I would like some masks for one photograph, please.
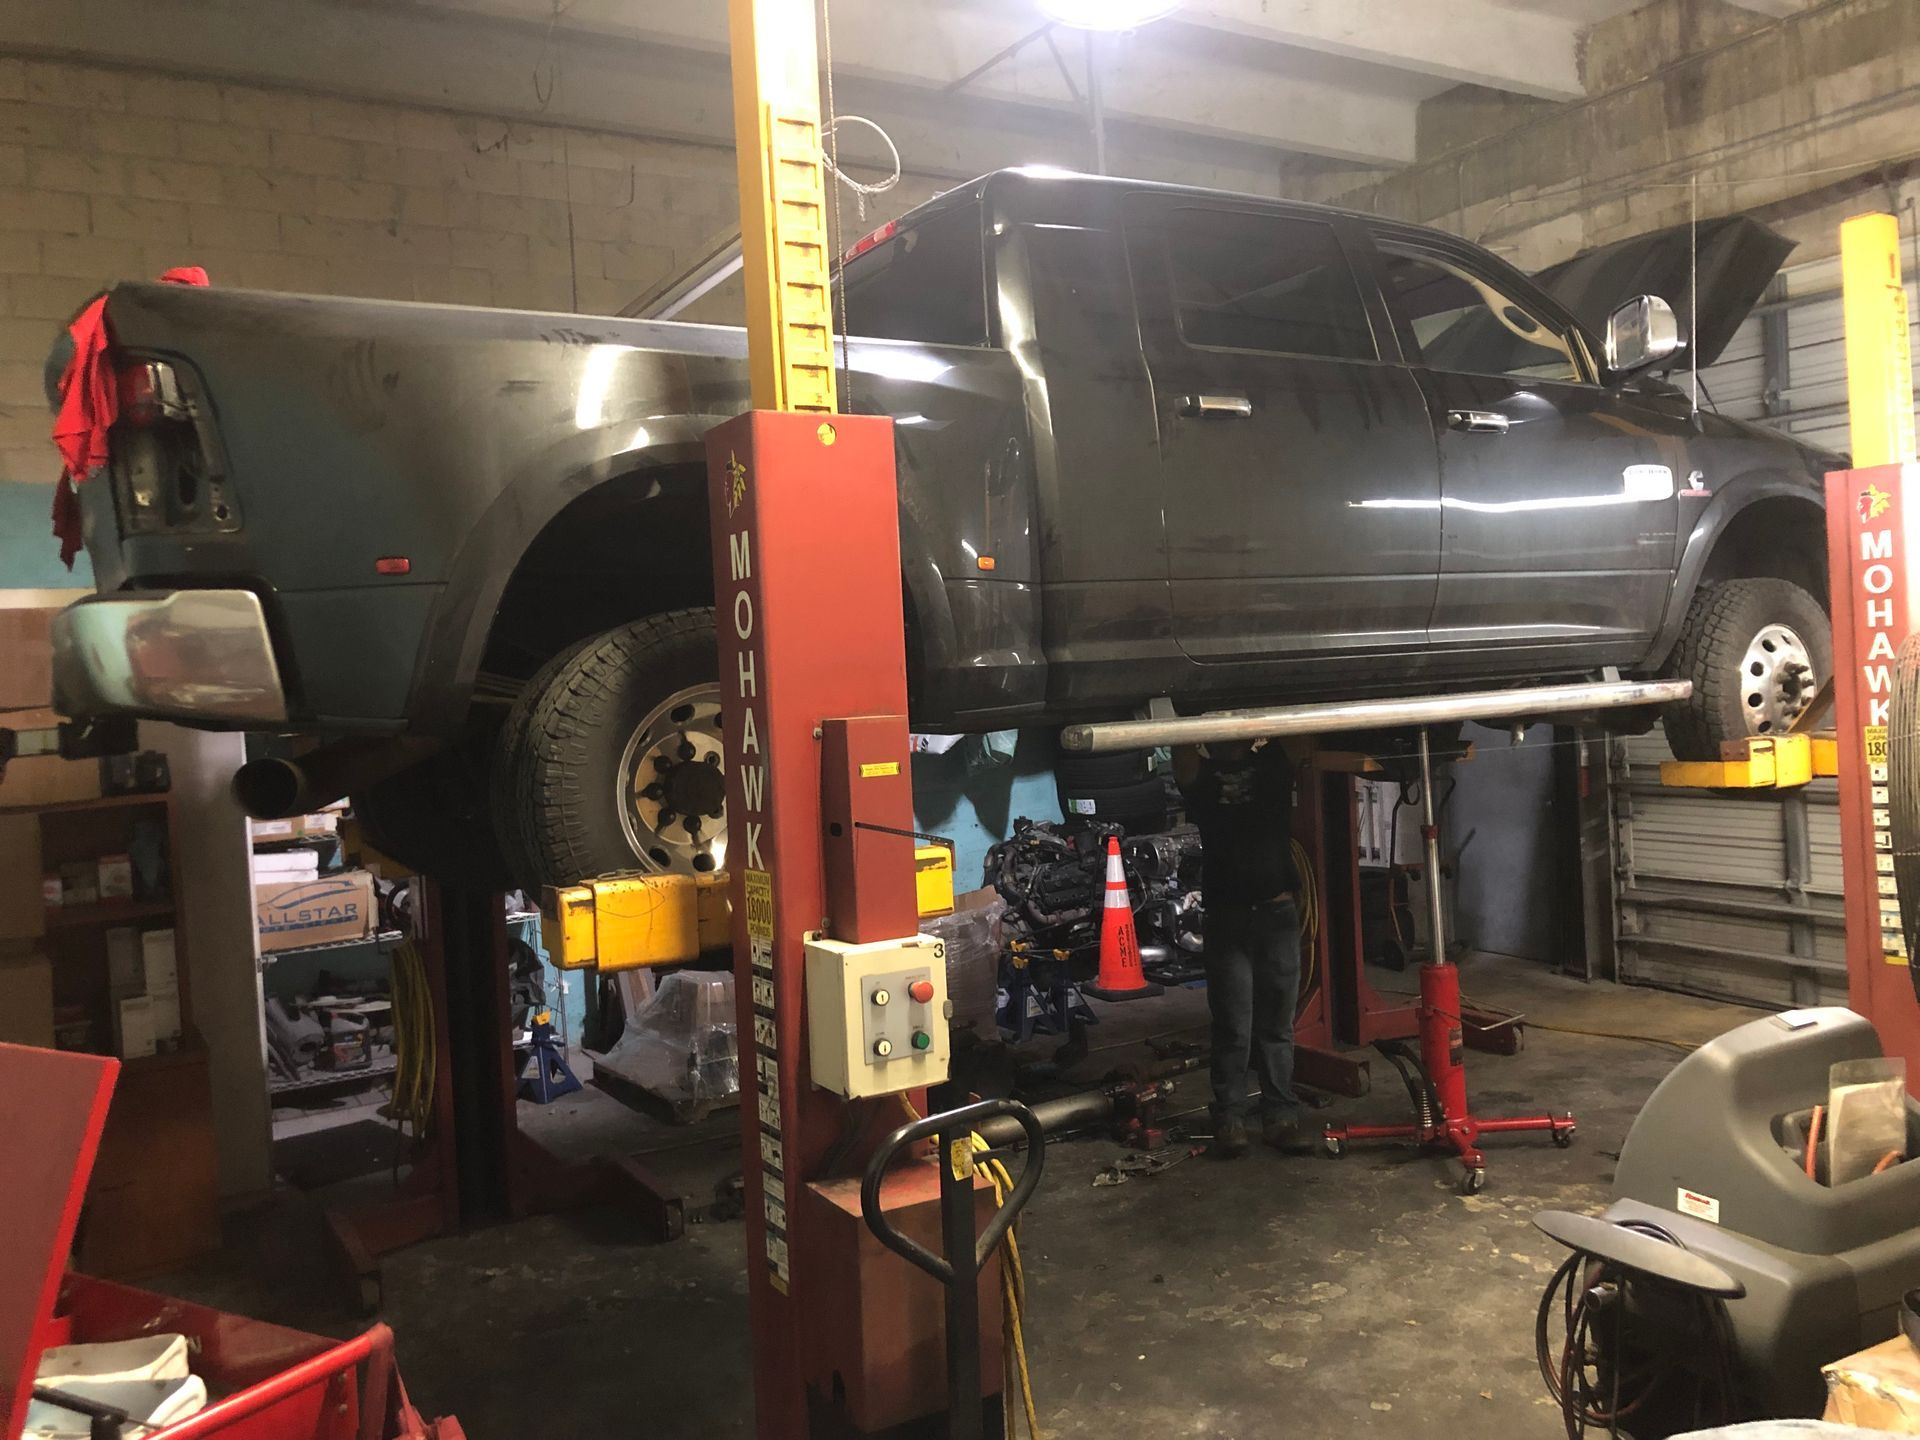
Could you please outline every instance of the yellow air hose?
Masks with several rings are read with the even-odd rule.
[[[408,940],[396,947],[390,960],[395,1060],[396,1067],[387,1112],[397,1125],[410,1124],[416,1141],[423,1136],[431,1116],[437,1059],[432,998],[425,965],[413,941]]]

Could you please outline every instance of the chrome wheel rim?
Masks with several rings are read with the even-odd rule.
[[[1787,732],[1811,700],[1818,686],[1804,640],[1790,627],[1779,623],[1764,626],[1751,640],[1742,661],[1739,675],[1741,706],[1747,732],[1755,736]]]
[[[713,682],[677,691],[657,704],[636,727],[626,743],[618,771],[618,808],[627,838],[641,869],[688,874],[714,873],[724,867],[726,856],[725,778],[719,686]]]

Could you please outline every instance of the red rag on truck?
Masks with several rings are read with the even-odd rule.
[[[69,570],[82,545],[82,518],[75,485],[106,464],[108,457],[107,433],[118,415],[116,377],[107,363],[106,294],[91,301],[67,328],[74,345],[60,382],[61,403],[53,426],[53,439],[64,461],[52,508],[52,531],[60,543],[60,560]],[[202,267],[178,267],[167,271],[159,278],[164,282],[203,286],[210,282]]]

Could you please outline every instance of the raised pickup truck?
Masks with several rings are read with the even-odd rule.
[[[1687,354],[1684,238],[1614,246],[1534,280],[1460,238],[1357,213],[1156,184],[1006,170],[960,187],[877,232],[846,265],[847,409],[894,417],[912,718],[919,729],[970,730],[1125,716],[1161,696],[1183,709],[1486,686],[1602,671],[1691,677],[1695,695],[1663,717],[1677,753],[1710,758],[1722,739],[1785,728],[1830,671],[1819,475],[1839,459],[1696,406],[1664,378]],[[305,760],[249,765],[237,785],[256,811],[286,809],[349,790],[380,843],[430,869],[539,884],[631,866],[704,872],[725,864],[726,829],[702,434],[748,404],[744,332],[732,328],[128,283],[109,292],[107,321],[128,404],[110,435],[110,465],[80,488],[97,592],[56,622],[56,701],[63,710],[326,737]],[[1709,363],[1785,257],[1778,236],[1738,220],[1702,230],[1696,358]]]

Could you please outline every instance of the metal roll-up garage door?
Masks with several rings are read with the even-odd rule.
[[[1672,757],[1659,730],[1645,737],[1613,740],[1610,747],[1614,829],[1615,950],[1618,979],[1754,1004],[1779,1007],[1846,1002],[1846,981],[1837,785],[1828,778],[1794,791],[1737,793],[1662,788],[1658,765]]]
[[[1703,402],[1729,416],[1764,423],[1804,441],[1843,453],[1850,449],[1839,257],[1833,257],[1783,269],[1752,316],[1740,327],[1716,364],[1703,370]],[[1915,305],[1915,274],[1905,277],[1912,326],[1920,331],[1920,305]],[[1914,255],[1912,236],[1902,236],[1902,255]],[[1688,382],[1684,371],[1673,378],[1683,388]]]

